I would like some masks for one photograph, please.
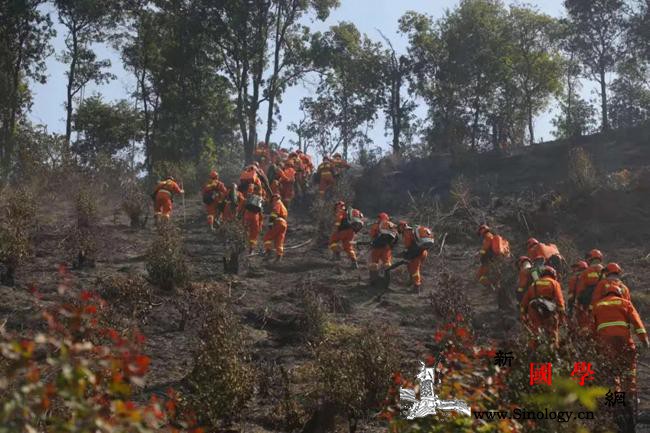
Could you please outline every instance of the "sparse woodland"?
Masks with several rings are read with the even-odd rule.
[[[500,283],[487,290],[476,282],[477,225],[487,223],[509,238],[515,258],[524,253],[530,235],[556,243],[569,263],[596,246],[622,265],[639,315],[650,325],[650,202],[650,4],[640,0],[566,0],[556,19],[530,5],[492,0],[462,0],[438,19],[420,12],[408,11],[398,20],[399,35],[408,42],[402,52],[384,31],[364,35],[352,21],[342,21],[320,32],[313,28],[347,0],[0,0],[0,433],[253,432],[616,432],[613,416],[603,404],[604,384],[581,387],[569,378],[575,361],[595,362],[598,379],[607,377],[608,360],[563,330],[561,349],[553,351],[541,340],[539,351],[530,351],[511,293],[518,275],[511,261],[497,262],[489,272]],[[338,152],[354,166],[322,200],[313,184],[290,205],[285,259],[272,264],[245,255],[245,237],[238,222],[209,231],[199,191],[213,168],[227,185],[238,182],[242,166],[253,161],[257,142],[304,151],[317,159]],[[331,260],[327,246],[337,200],[353,203],[372,221],[378,212],[432,228],[437,241],[423,269],[422,291],[408,290],[406,269],[395,269],[389,289],[368,284],[366,232],[358,237],[359,270]],[[596,420],[564,423],[550,420],[490,422],[456,415],[408,421],[400,414],[399,387],[412,387],[421,360],[440,369],[440,398],[466,400],[474,410],[507,410],[517,408],[596,411]],[[30,118],[35,83],[48,84],[46,61],[54,56],[66,67],[66,94],[47,94],[66,121],[60,134]],[[99,89],[114,79],[99,44],[114,50],[135,83],[127,99],[116,101],[83,91],[92,83]],[[154,225],[151,194],[158,179],[172,175],[187,193],[175,199],[172,221]],[[302,120],[290,124],[290,141],[281,143],[276,133],[287,91],[308,81],[314,89],[300,101]],[[640,353],[638,432],[650,431],[650,355]],[[553,363],[554,387],[529,387],[527,366],[542,359]],[[553,143],[536,136],[535,118],[555,106]],[[513,351],[513,367],[493,365],[496,351]],[[385,143],[373,142],[368,131],[384,120]],[[224,262],[238,256],[238,272],[225,272]],[[597,88],[593,99],[586,99],[582,90],[588,82]],[[56,32],[64,32],[64,46],[54,46]]]

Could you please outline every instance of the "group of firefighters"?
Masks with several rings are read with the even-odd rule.
[[[560,342],[560,326],[567,324],[571,335],[582,340],[594,338],[598,342],[602,352],[614,356],[615,376],[622,389],[636,391],[637,349],[632,335],[637,336],[645,347],[650,346],[648,336],[640,317],[632,302],[629,288],[621,281],[622,269],[617,263],[605,263],[603,253],[596,249],[589,251],[584,259],[573,263],[568,281],[568,297],[565,301],[559,276],[566,264],[557,246],[529,238],[526,245],[527,255],[517,259],[518,283],[512,297],[518,300],[521,321],[533,337],[530,344],[534,348],[539,337],[543,337],[557,347]],[[310,157],[302,152],[272,151],[264,144],[255,149],[256,162],[245,167],[238,182],[226,187],[215,170],[210,173],[210,178],[202,190],[210,227],[218,223],[241,221],[246,232],[250,255],[254,252],[263,229],[265,209],[268,214],[268,228],[263,236],[265,259],[275,251],[277,261],[284,257],[284,243],[288,225],[288,208],[296,194],[304,194],[312,177],[322,198],[336,183],[337,177],[349,166],[338,154],[324,159],[315,171]],[[400,264],[407,264],[411,285],[418,290],[422,284],[421,267],[434,243],[434,235],[429,227],[409,225],[406,221],[393,222],[387,213],[380,213],[368,230],[370,251],[368,268],[372,282]],[[357,234],[363,230],[366,220],[362,212],[341,200],[334,204],[334,225],[329,241],[333,259],[338,260],[344,251],[349,258],[353,269],[358,269],[358,259],[355,247]],[[498,284],[490,272],[493,264],[510,257],[510,243],[485,224],[477,231],[483,242],[479,255],[481,263],[477,278],[486,288]],[[159,183],[154,194],[156,217],[164,219],[171,216],[173,194],[184,194],[183,188],[170,176]],[[401,238],[404,249],[400,254],[403,261],[393,264],[393,250]]]
[[[516,265],[518,269],[518,280],[515,296],[518,302],[521,321],[531,334],[531,348],[536,347],[537,337],[543,337],[557,348],[560,342],[560,328],[564,323],[568,326],[571,336],[581,343],[595,340],[600,353],[610,358],[613,369],[612,376],[618,386],[625,391],[636,393],[637,349],[633,336],[636,335],[645,348],[650,347],[650,343],[647,332],[631,298],[630,290],[622,281],[623,270],[619,264],[605,262],[603,253],[597,249],[588,250],[583,260],[579,260],[571,265],[567,283],[568,296],[565,302],[559,275],[566,266],[565,261],[556,245],[543,243],[531,237],[526,243],[527,255],[518,258]],[[496,285],[495,279],[488,270],[495,261],[506,259],[510,255],[509,242],[486,225],[480,225],[478,232],[483,244],[480,251],[481,263],[477,277],[484,286]]]

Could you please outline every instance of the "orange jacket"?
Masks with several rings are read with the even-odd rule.
[[[278,172],[279,180],[280,184],[291,184],[295,182],[295,180],[296,170],[292,167],[288,167]]]
[[[604,280],[600,280],[593,293],[591,302],[592,308],[599,301],[605,297],[607,293],[620,287],[622,293],[621,297],[626,300],[631,302],[631,297],[630,292],[626,285],[622,281],[618,279],[611,280],[607,279],[602,279]]]
[[[288,212],[285,206],[281,200],[275,200],[272,205],[270,216],[270,221],[272,222],[279,218],[286,220],[288,216]]]
[[[585,270],[581,273],[578,279],[576,290],[576,298],[588,287],[597,285],[600,280],[603,268],[604,268],[601,263],[591,265]]]
[[[335,229],[338,229],[343,221],[347,218],[347,210],[344,208],[338,207],[335,211]]]
[[[333,167],[332,163],[328,162],[323,162],[319,165],[318,169],[318,173],[322,175],[322,174],[327,173],[332,174],[333,172]]]
[[[303,153],[299,155],[299,159],[301,160],[304,170],[308,172],[312,172],[314,167],[310,156],[306,154]]]
[[[208,192],[213,191],[217,192],[218,196],[218,200],[221,200],[227,193],[227,189],[224,183],[218,180],[209,180],[204,186],[202,190],[203,194]]]
[[[635,308],[631,302],[616,295],[610,294],[595,304],[593,309],[594,323],[594,330],[599,337],[622,337],[627,339],[629,347],[636,347],[631,334],[635,333],[641,341],[648,342],[648,335],[641,319]]]
[[[238,191],[237,194],[237,203],[234,207],[229,195],[227,195],[224,201],[223,219],[226,221],[232,221],[243,214],[244,209],[246,200],[243,194]]]
[[[527,250],[527,255],[533,260],[539,256],[543,256],[545,260],[549,260],[553,256],[560,255],[559,250],[555,244],[548,244],[540,243],[535,245]]]
[[[159,182],[155,190],[156,193],[163,191],[169,193],[170,195],[174,193],[179,194],[183,193],[180,187],[175,181],[171,180],[166,180],[164,181]]]
[[[520,306],[522,315],[526,315],[529,304],[533,299],[540,297],[553,301],[557,304],[558,310],[562,313],[565,309],[565,305],[561,286],[559,282],[550,277],[545,276],[531,284],[522,299]]]

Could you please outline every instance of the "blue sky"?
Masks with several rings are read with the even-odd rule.
[[[380,40],[377,29],[389,37],[398,51],[405,51],[407,42],[398,32],[398,19],[407,11],[412,10],[429,14],[440,18],[447,9],[453,8],[458,2],[453,0],[341,0],[341,6],[331,14],[327,21],[310,23],[313,30],[324,30],[341,21],[351,21],[363,32],[367,34],[373,39]],[[56,56],[51,56],[47,63],[49,80],[45,85],[33,85],[34,99],[31,115],[32,121],[46,125],[51,132],[63,132],[65,128],[63,102],[65,98],[65,65],[58,61]],[[118,77],[108,84],[100,86],[89,85],[84,92],[86,96],[98,91],[108,100],[126,99],[134,87],[134,79],[122,68],[119,54],[109,46],[99,45],[95,47],[99,58],[109,58],[112,63],[111,72]],[[284,137],[286,143],[295,136],[286,129],[291,122],[298,121],[303,117],[299,107],[301,98],[311,95],[314,90],[313,84],[305,81],[287,91],[283,98],[280,113],[282,117],[271,141],[278,142]],[[541,114],[535,121],[537,139],[552,139],[550,122],[555,108],[551,107],[549,112]],[[561,0],[544,0],[530,3],[541,11],[554,16],[561,16],[565,13]],[[386,149],[391,138],[384,135],[384,119],[380,116],[371,135],[376,145]],[[57,54],[62,51],[65,32],[57,22],[57,36],[54,44]],[[260,135],[264,134],[266,126],[261,123],[258,130]],[[422,114],[426,113],[426,107],[421,106],[418,112]],[[262,107],[260,114],[265,116],[267,107]]]

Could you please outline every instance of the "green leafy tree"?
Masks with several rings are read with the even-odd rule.
[[[615,71],[619,62],[623,57],[626,49],[624,36],[627,28],[627,21],[626,6],[624,0],[565,0],[565,4],[570,20],[570,25],[573,30],[570,38],[578,57],[585,67],[585,72],[599,84],[601,103],[601,125],[603,131],[610,128],[608,113],[607,74]]]
[[[566,94],[559,99],[560,113],[551,121],[555,128],[553,135],[557,138],[570,138],[583,136],[595,132],[596,128],[596,111],[591,103],[581,98],[579,95],[575,94],[569,98]]]
[[[561,58],[555,49],[554,38],[556,31],[556,21],[551,17],[526,7],[512,6],[510,10],[510,24],[508,28],[510,45],[507,62],[511,67],[511,75],[515,85],[521,92],[523,99],[523,105],[527,119],[529,139],[531,144],[535,143],[534,127],[533,123],[534,117],[549,104],[550,97],[560,89],[561,85],[562,67]]]
[[[312,130],[321,137],[321,152],[330,153],[342,148],[342,154],[347,158],[350,148],[368,143],[367,129],[375,121],[381,95],[380,91],[381,81],[380,45],[372,41],[366,36],[361,34],[352,23],[343,22],[324,33],[315,33],[312,43],[312,50],[320,75],[320,81],[316,92],[318,96],[303,99],[302,106],[309,116]]]
[[[236,94],[236,107],[235,112],[240,134],[244,144],[244,156],[246,161],[252,160],[257,134],[258,113],[263,103],[268,103],[266,140],[270,140],[273,127],[273,119],[277,109],[276,104],[286,88],[296,82],[309,68],[309,59],[305,57],[308,29],[301,22],[310,11],[314,11],[317,19],[324,20],[328,15],[331,8],[338,6],[338,0],[256,0],[245,2],[234,0],[223,0],[216,2],[204,0],[207,9],[206,20],[214,33],[213,39],[224,62],[222,69],[228,78]]]
[[[115,76],[105,71],[112,63],[107,59],[98,60],[96,54],[91,47],[93,43],[102,42],[106,39],[108,30],[117,19],[112,1],[76,0],[55,0],[60,22],[66,29],[65,48],[61,55],[61,60],[68,65],[67,76],[65,109],[66,107],[66,142],[70,144],[72,129],[73,106],[75,98],[79,96],[86,85],[91,82],[99,84],[109,81]]]
[[[636,61],[633,57],[619,66],[617,78],[611,83],[611,91],[612,95],[609,107],[609,117],[614,128],[622,128],[635,126],[650,119],[650,72],[648,64]]]
[[[127,101],[122,100],[113,104],[107,103],[98,94],[83,101],[79,106],[73,118],[73,128],[78,134],[78,138],[73,144],[72,148],[81,158],[85,162],[93,162],[98,155],[114,156],[134,142],[140,140],[142,136],[140,113],[133,108]]]
[[[224,64],[214,41],[219,38],[211,26],[209,14],[214,12],[208,5],[201,2],[185,2],[174,0],[157,0],[154,8],[142,8],[137,2],[130,12],[129,28],[120,40],[123,58],[127,69],[136,76],[137,86],[134,94],[143,117],[145,168],[151,171],[156,164],[166,161],[183,160],[198,160],[208,145],[227,146],[236,141],[234,134],[234,109],[230,99],[230,87],[227,79],[218,73]]]
[[[45,83],[46,79],[45,70],[45,60],[51,53],[50,40],[55,33],[49,15],[42,12],[39,8],[44,2],[40,0],[0,0],[0,96],[0,155],[0,165],[7,174],[14,153],[16,128],[18,123],[22,118],[31,101],[28,86],[28,79],[40,83]]]

